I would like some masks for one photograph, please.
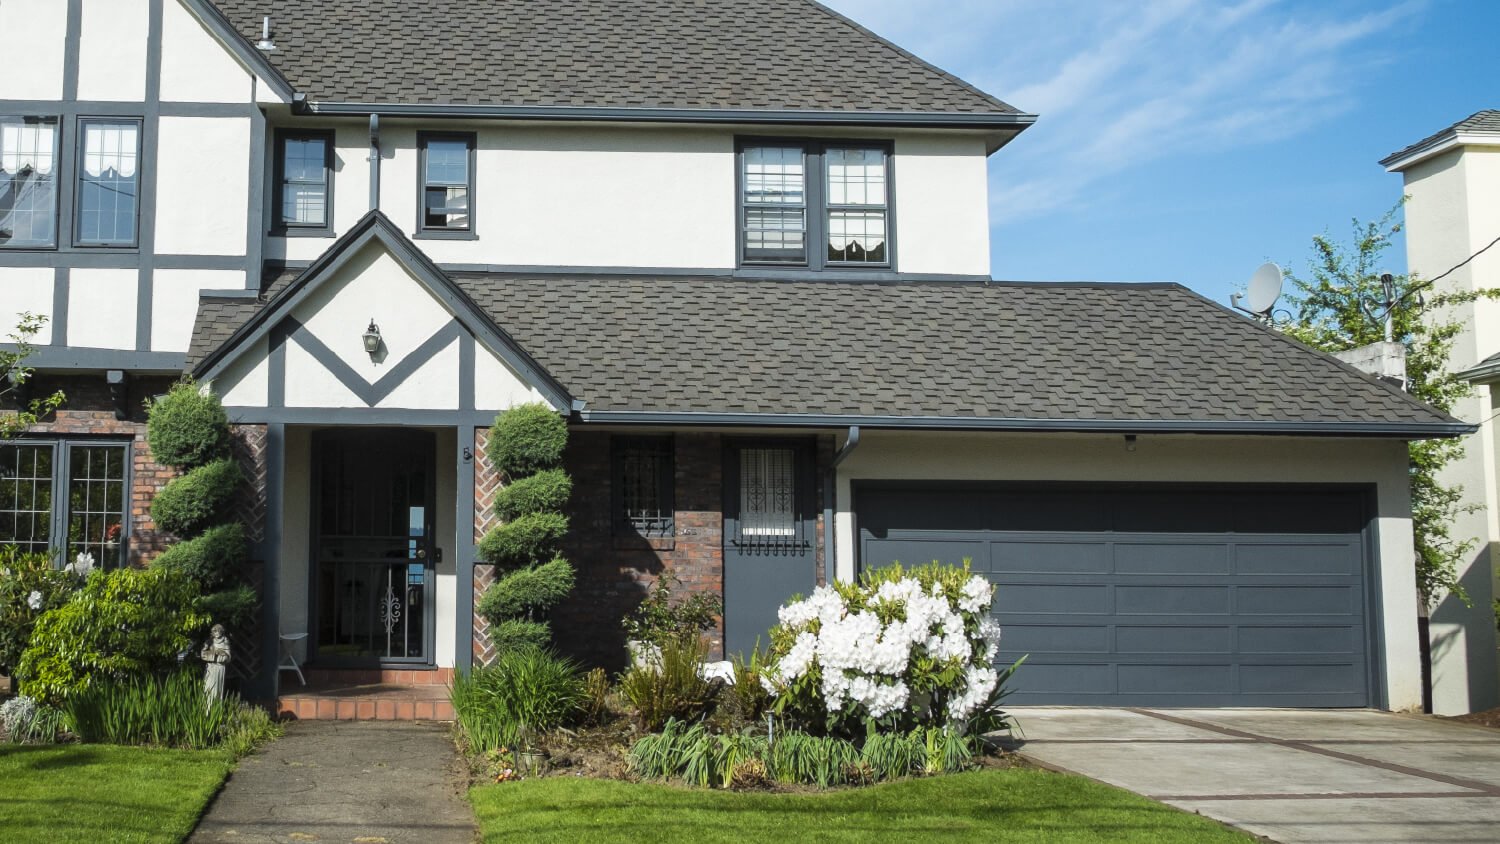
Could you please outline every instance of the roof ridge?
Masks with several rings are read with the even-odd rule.
[[[986,100],[1012,113],[1027,114],[1023,110],[1004,101],[962,78],[920,57],[837,11],[816,0],[801,0],[806,4],[839,22],[872,39],[900,56],[957,84]]]

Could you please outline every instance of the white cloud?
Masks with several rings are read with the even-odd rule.
[[[992,222],[997,225],[1038,217],[1108,192],[1111,181],[1134,168],[1175,156],[1222,153],[1233,148],[1285,140],[1333,120],[1350,108],[1365,70],[1382,61],[1377,42],[1422,9],[1423,0],[1377,8],[1361,2],[1294,3],[1281,0],[1245,0],[1232,4],[1191,0],[1037,0],[913,2],[906,0],[827,0],[835,9],[1024,110],[1040,113],[1040,120],[997,158],[991,188]]]

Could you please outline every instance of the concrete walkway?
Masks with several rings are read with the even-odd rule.
[[[1230,824],[1280,842],[1493,842],[1500,839],[1500,731],[1445,722],[1430,718],[1357,710],[1142,710],[1020,707],[1013,710],[1024,735],[1021,753],[1046,766],[1082,774]]]
[[[445,726],[430,723],[302,721],[289,724],[285,737],[244,760],[213,803],[190,840],[195,844],[283,844],[287,842],[360,842],[364,844],[471,844],[477,836],[472,812],[465,799],[458,759]]]

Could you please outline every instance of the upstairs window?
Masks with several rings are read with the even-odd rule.
[[[86,246],[135,246],[137,239],[137,222],[141,125],[139,120],[104,119],[84,119],[80,121],[79,168],[76,220],[76,244]]]
[[[59,141],[57,117],[39,117],[0,115],[0,247],[47,248],[56,246],[57,188],[57,172]]]
[[[622,536],[636,535],[657,538],[673,537],[675,533],[674,518],[674,477],[673,442],[670,437],[618,437],[613,439],[613,468],[615,495],[615,534]]]
[[[889,195],[891,158],[888,145],[863,143],[747,141],[740,146],[740,253],[742,265],[811,268],[888,268],[893,266]]]
[[[421,206],[418,234],[430,235],[448,233],[469,234],[473,232],[472,206],[474,190],[474,164],[475,136],[471,134],[451,134],[419,133],[419,170]]]
[[[278,189],[276,197],[276,233],[294,236],[331,236],[334,135],[328,131],[278,132],[275,168]]]

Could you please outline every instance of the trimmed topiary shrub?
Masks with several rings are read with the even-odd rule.
[[[190,535],[203,529],[226,511],[239,487],[244,481],[244,475],[237,462],[230,458],[224,458],[193,469],[171,482],[156,494],[151,506],[151,515],[157,527],[180,536]]]
[[[487,447],[487,453],[493,466],[513,481],[559,466],[568,437],[567,423],[558,413],[544,404],[532,403],[517,406],[498,415],[492,428]]]
[[[176,468],[200,466],[227,455],[229,444],[229,431],[227,415],[218,397],[210,393],[202,393],[193,382],[183,381],[173,386],[169,392],[152,403],[150,409],[147,436],[153,458],[159,463]]]
[[[483,537],[479,545],[480,554],[488,561],[503,566],[521,566],[535,561],[554,557],[560,543],[568,528],[568,519],[560,513],[528,513],[494,528]]]
[[[571,478],[562,469],[550,469],[512,482],[497,493],[494,504],[496,514],[502,519],[508,521],[515,520],[529,513],[560,512],[570,497],[572,489]]]
[[[496,512],[505,522],[487,532],[478,545],[479,556],[499,568],[499,577],[482,598],[476,610],[490,625],[491,640],[501,652],[545,644],[551,635],[544,615],[564,599],[574,585],[573,566],[556,554],[569,525],[562,511],[571,492],[571,481],[560,465],[567,438],[566,420],[544,404],[520,405],[499,415],[491,429],[486,451],[495,467],[505,475],[506,485],[496,499]]]
[[[243,568],[248,559],[248,540],[243,526],[236,522],[211,528],[196,538],[180,542],[172,546],[152,562],[153,567],[176,572],[187,576],[207,589],[215,589],[229,581]]]

